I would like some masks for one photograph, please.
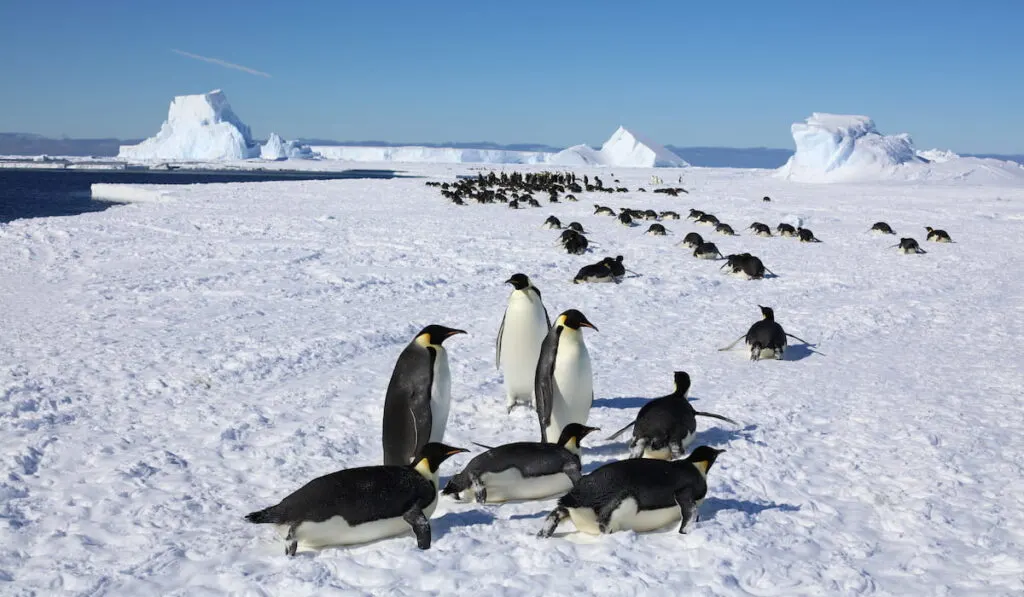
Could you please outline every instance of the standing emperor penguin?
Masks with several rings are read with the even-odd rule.
[[[429,325],[421,330],[398,357],[386,394],[383,415],[383,442],[384,464],[404,466],[412,463],[414,457],[428,442],[442,442],[448,416],[451,396],[451,378],[447,354],[442,344],[445,339],[465,331],[438,325]]]
[[[581,327],[587,327],[597,330],[578,309],[570,309],[559,315],[544,340],[536,370],[535,383],[536,409],[540,422],[542,442],[556,442],[565,426],[571,423],[585,424],[593,401],[592,367],[588,351],[584,342]]]
[[[513,285],[514,291],[509,295],[507,307],[498,331],[496,346],[496,365],[503,373],[507,399],[507,409],[509,413],[519,403],[535,405],[534,388],[535,374],[542,344],[550,328],[550,318],[543,304],[541,294],[525,274],[516,273],[505,282]]]

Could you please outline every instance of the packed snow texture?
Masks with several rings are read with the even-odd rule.
[[[688,196],[636,193],[657,172],[643,168],[616,174],[631,192],[615,195],[613,205],[679,211],[707,209],[740,231],[740,237],[712,236],[724,253],[752,251],[779,277],[743,282],[674,245],[686,232],[710,230],[687,221],[666,221],[672,237],[653,237],[591,212],[604,193],[534,209],[452,205],[423,180],[450,180],[477,168],[426,165],[409,169],[425,178],[179,185],[169,201],[137,204],[71,217],[19,220],[0,226],[0,448],[5,459],[0,488],[0,593],[16,595],[630,595],[785,596],[892,595],[1007,596],[1024,594],[1024,375],[1016,346],[1024,335],[1024,279],[1017,274],[1024,228],[1024,189],[1018,186],[894,182],[832,185],[824,202],[818,189],[773,178],[769,172],[695,169],[687,174]],[[535,538],[555,500],[488,506],[442,500],[432,519],[433,545],[421,552],[411,536],[287,558],[273,529],[244,522],[245,513],[273,504],[309,480],[338,469],[381,462],[381,408],[395,359],[417,330],[432,322],[469,331],[448,341],[454,398],[445,441],[464,447],[537,438],[537,416],[526,408],[506,415],[501,377],[494,367],[494,341],[511,287],[501,282],[520,270],[532,276],[551,315],[578,307],[601,331],[584,333],[594,365],[595,399],[588,424],[603,428],[583,442],[584,471],[627,456],[625,440],[604,439],[631,420],[648,398],[670,392],[673,369],[692,374],[694,407],[736,418],[740,426],[701,418],[696,442],[726,449],[708,475],[709,494],[691,531],[579,536],[567,522],[551,540]],[[750,363],[744,351],[716,352],[760,318],[757,304],[770,305],[787,331],[817,344],[817,353],[793,340],[785,361]],[[540,228],[547,215],[582,222],[599,251],[576,257],[555,248],[557,232]],[[617,253],[634,272],[620,284],[571,284],[578,267]],[[750,236],[743,227],[797,217],[822,243]],[[867,232],[877,219],[920,241],[927,255],[898,255],[891,239]],[[925,225],[947,229],[956,244],[924,243]],[[465,453],[441,466],[442,483],[475,455]]]
[[[267,141],[261,148],[261,159],[268,160],[305,159],[317,159],[323,157],[311,149],[309,145],[304,145],[295,140],[285,141],[276,133],[271,133]]]
[[[173,187],[162,187],[154,185],[119,184],[105,183],[93,183],[90,190],[92,198],[110,201],[130,203],[142,202],[163,201],[174,196]]]
[[[929,162],[936,163],[944,163],[954,159],[958,159],[962,157],[951,150],[929,149],[931,150],[917,150],[917,155]]]
[[[178,96],[171,102],[167,119],[158,133],[137,145],[121,146],[118,157],[136,160],[235,160],[259,157],[261,148],[252,138],[249,127],[240,120],[232,110],[223,91],[215,90],[205,94]]]
[[[419,163],[478,163],[501,164],[549,164],[553,166],[656,167],[688,167],[686,162],[662,146],[637,136],[621,126],[604,144],[599,151],[584,144],[573,146],[557,153],[501,150],[442,148],[415,146],[378,147],[362,146],[316,146],[312,149],[329,159],[378,162],[389,161]]]

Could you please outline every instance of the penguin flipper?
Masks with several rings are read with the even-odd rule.
[[[535,406],[537,411],[541,428],[541,437],[543,442],[548,442],[546,427],[550,423],[554,394],[554,372],[560,329],[556,328],[549,331],[542,345],[535,376],[535,388],[536,402]],[[554,442],[556,437],[549,440]]]
[[[748,334],[743,334],[745,335],[742,335],[736,340],[727,346],[722,348],[719,348],[718,351],[727,351],[732,349],[740,340],[744,339],[747,335]]]
[[[495,350],[495,359],[496,369],[500,369],[501,355],[501,350],[503,334],[505,324],[507,316],[507,310],[504,314],[498,331]]]
[[[613,440],[619,437],[623,433],[631,428],[635,425],[636,421],[634,420],[624,427],[620,429],[616,432],[610,436],[605,439],[607,440]]]
[[[708,412],[696,411],[695,410],[694,415],[718,419],[738,426],[740,424],[735,421],[731,419],[724,416]]]
[[[435,353],[431,348],[421,353],[402,352],[388,388],[384,407],[382,439],[385,465],[409,465],[418,449],[428,442],[432,423],[430,408],[430,399]],[[407,351],[421,349],[417,346],[411,346]]]

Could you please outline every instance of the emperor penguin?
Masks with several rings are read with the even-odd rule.
[[[586,424],[593,398],[592,364],[583,338],[582,327],[598,330],[581,312],[574,308],[560,314],[544,340],[536,370],[535,382],[536,409],[539,419],[542,442],[555,442],[569,423]]]
[[[556,508],[546,519],[544,528],[537,535],[543,538],[551,537],[560,523],[570,518],[579,532],[595,535],[631,530],[638,532],[654,531],[680,520],[679,533],[685,533],[690,519],[699,520],[699,508],[707,494],[707,474],[719,455],[725,451],[703,445],[696,448],[686,459],[672,461],[648,459],[631,459],[613,462],[602,466],[582,478],[576,486],[558,500]]]
[[[772,308],[759,305],[762,315],[762,320],[756,322],[749,328],[748,332],[726,347],[718,350],[722,351],[729,350],[740,340],[744,340],[750,348],[750,360],[755,361],[765,358],[773,358],[777,360],[782,360],[787,344],[787,337],[793,338],[805,344],[810,344],[805,341],[784,331],[783,327],[774,318],[774,312]]]
[[[534,390],[535,373],[543,342],[550,328],[550,319],[542,300],[541,293],[524,273],[516,273],[504,282],[513,286],[497,336],[496,347],[496,365],[503,373],[507,401],[506,406],[509,413],[519,403],[535,406]]]
[[[926,241],[930,241],[944,243],[948,243],[952,242],[951,238],[945,230],[937,229],[927,226],[926,228],[927,232]]]
[[[248,514],[245,519],[254,524],[273,524],[286,541],[285,555],[294,556],[300,544],[306,549],[317,549],[329,546],[359,544],[413,532],[420,549],[429,549],[431,541],[431,529],[428,521],[437,506],[439,465],[453,455],[468,451],[432,441],[418,450],[414,464],[373,466],[345,469],[312,480],[271,507]]]
[[[533,442],[517,442],[490,448],[470,460],[463,470],[452,477],[441,493],[462,501],[474,500],[478,503],[498,503],[513,500],[537,500],[563,494],[571,489],[581,478],[580,441],[597,428],[570,422],[563,430],[557,443]]]
[[[414,457],[428,442],[442,442],[449,412],[451,396],[451,378],[447,352],[442,343],[449,337],[467,332],[439,325],[429,325],[420,331],[399,356],[387,389],[383,413],[383,449],[385,465],[406,465],[411,463]]]
[[[696,438],[696,416],[715,418],[736,425],[735,421],[721,415],[695,410],[688,400],[688,393],[691,382],[690,377],[685,371],[676,371],[674,375],[674,390],[671,394],[651,400],[640,409],[634,421],[608,438],[612,440],[631,428],[633,429],[632,439],[629,443],[630,458],[651,458],[664,460],[679,459]]]

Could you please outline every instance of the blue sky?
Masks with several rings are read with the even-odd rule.
[[[530,142],[564,146],[582,142],[598,145],[621,123],[665,144],[688,145],[793,147],[788,125],[816,111],[870,115],[884,133],[910,132],[919,148],[946,147],[961,152],[1024,152],[1024,0],[840,2],[721,1],[409,2],[155,2],[52,0],[46,2],[0,0],[0,130],[80,137],[145,137],[157,132],[172,96],[224,88],[236,112],[261,139],[274,130],[287,138],[316,137],[341,140]],[[178,55],[174,48],[268,72],[266,77]]]

